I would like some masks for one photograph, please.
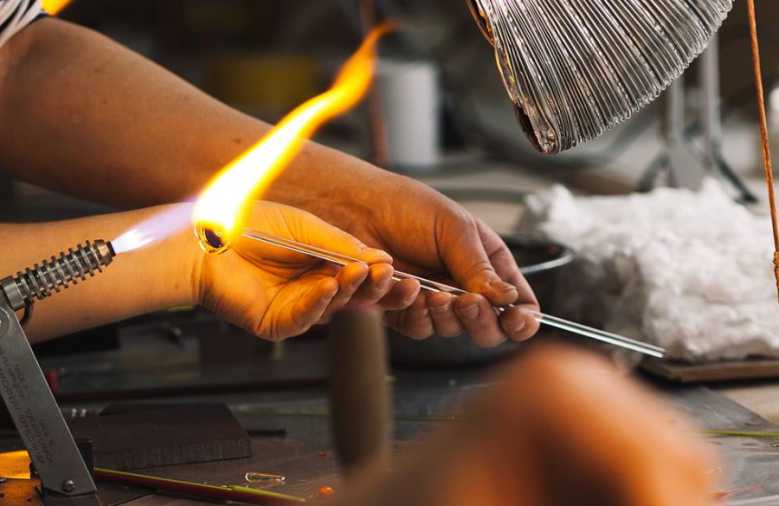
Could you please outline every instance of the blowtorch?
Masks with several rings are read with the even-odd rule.
[[[93,478],[66,423],[25,334],[22,325],[30,316],[33,304],[98,273],[112,262],[115,252],[110,242],[97,240],[59,253],[0,281],[0,289],[3,295],[0,299],[0,393],[29,454],[41,481],[41,492],[45,505],[96,506],[100,505]],[[24,309],[22,321],[17,318],[15,312]]]

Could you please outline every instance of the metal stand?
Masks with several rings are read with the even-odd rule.
[[[700,190],[706,171],[699,159],[694,156],[687,145],[684,134],[684,115],[685,109],[684,80],[681,76],[670,87],[667,93],[666,109],[666,137],[668,156],[668,182],[671,187]]]
[[[706,174],[716,174],[731,185],[738,195],[737,200],[743,203],[753,203],[759,200],[732,169],[724,158],[722,151],[722,123],[720,109],[720,88],[719,49],[718,36],[714,35],[706,51],[702,54],[699,65],[701,87],[703,94],[703,102],[701,108],[701,117],[704,135],[702,153],[695,153],[688,141],[684,118],[685,109],[683,76],[673,83],[667,93],[665,117],[665,133],[667,150],[656,158],[645,172],[638,185],[638,191],[649,191],[656,187],[662,175],[666,175],[666,183],[672,187],[699,190]]]
[[[719,40],[716,33],[706,51],[701,56],[699,76],[703,93],[702,115],[704,131],[704,162],[710,173],[718,173],[721,177],[732,185],[739,195],[738,200],[744,203],[755,203],[759,201],[755,195],[743,182],[724,159],[722,147],[722,131],[719,50]]]
[[[96,486],[59,408],[13,309],[6,297],[0,297],[0,393],[28,451],[41,482],[41,494],[45,506],[99,506],[100,502],[96,494]]]

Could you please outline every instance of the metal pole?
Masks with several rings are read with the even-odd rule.
[[[700,68],[700,78],[703,95],[704,154],[704,162],[708,171],[715,173],[718,169],[718,161],[721,155],[722,145],[722,126],[720,110],[720,79],[719,56],[718,35],[715,34],[706,50],[701,57]]]
[[[381,313],[377,310],[344,310],[332,317],[330,341],[331,422],[337,456],[346,475],[353,475],[370,465],[388,466],[392,451],[392,408],[390,387],[388,383],[387,348]]]

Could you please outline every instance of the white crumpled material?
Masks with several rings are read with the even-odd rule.
[[[676,189],[659,189],[651,193],[616,197],[576,197],[560,186],[529,198],[521,228],[570,245],[576,250],[578,258],[559,292],[567,296],[556,309],[569,317],[666,347],[671,358],[695,362],[740,359],[754,356],[779,358],[779,307],[773,275],[773,253],[770,220],[753,214],[730,198],[715,181],[709,180],[699,193]]]

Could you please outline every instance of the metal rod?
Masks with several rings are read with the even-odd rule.
[[[770,212],[774,250],[774,270],[777,292],[779,297],[779,219],[777,215],[777,208],[774,183],[773,166],[771,154],[763,81],[756,17],[756,9],[754,0],[747,0],[748,14],[753,64],[759,116],[760,135],[765,179],[767,190]]]
[[[156,491],[162,495],[170,495],[197,498],[204,498],[242,503],[268,505],[293,505],[308,502],[303,498],[266,490],[237,485],[213,485],[133,473],[102,468],[95,468],[95,477],[100,480],[117,482],[126,485],[133,485],[151,489]]]
[[[665,350],[660,347],[601,330],[540,312],[529,311],[541,324],[553,327],[603,342],[658,358],[662,358],[665,354]],[[314,246],[256,231],[244,231],[242,235],[246,238],[306,255],[343,266],[353,263],[364,263],[356,258]],[[422,289],[436,293],[443,292],[458,295],[470,293],[463,289],[400,271],[395,271],[392,279],[398,281],[406,279],[413,279],[418,281]],[[496,306],[495,310],[500,313],[514,306]]]
[[[703,101],[704,151],[704,156],[706,167],[710,173],[715,173],[719,168],[718,160],[721,156],[722,148],[722,129],[720,107],[720,88],[719,43],[718,36],[715,32],[700,60],[700,79],[703,92]]]

